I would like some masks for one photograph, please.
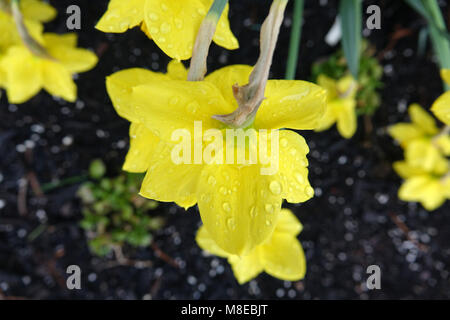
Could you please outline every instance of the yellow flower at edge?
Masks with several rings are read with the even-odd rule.
[[[194,123],[201,120],[203,133],[210,129],[226,129],[222,123],[212,118],[213,115],[231,113],[238,107],[233,95],[232,86],[237,83],[243,85],[247,83],[252,70],[251,66],[235,65],[220,69],[207,76],[204,81],[194,82],[158,78],[146,79],[140,84],[116,78],[117,88],[109,91],[118,113],[134,123],[141,123],[161,140],[150,160],[147,173],[141,188],[141,195],[158,201],[177,202],[186,208],[198,204],[204,226],[222,249],[241,256],[263,242],[272,233],[280,213],[282,198],[295,203],[307,201],[315,194],[308,180],[308,162],[306,156],[309,150],[305,140],[295,132],[288,130],[279,130],[279,168],[275,175],[261,175],[261,163],[250,165],[228,164],[175,164],[171,158],[171,153],[176,143],[172,139],[172,133],[178,129],[185,129],[194,137]],[[252,127],[256,130],[264,129],[268,131],[289,128],[300,130],[311,130],[316,128],[325,111],[326,103],[326,92],[319,86],[303,81],[269,80],[266,87],[265,98],[259,109]],[[148,149],[143,144],[141,152]]]
[[[108,9],[98,23],[96,28],[104,32],[122,33],[129,29],[137,26],[141,26],[142,30],[171,58],[179,60],[186,60],[191,58],[194,44],[200,25],[212,4],[214,0],[180,0],[176,1],[156,0],[110,0]],[[218,45],[230,50],[239,48],[238,42],[232,33],[230,29],[228,18],[228,4],[219,20],[213,40]]]
[[[31,36],[37,40],[42,42],[42,33],[43,29],[42,24],[51,21],[57,14],[56,10],[49,4],[39,0],[20,0],[20,7],[24,20],[25,25]],[[0,51],[4,51],[9,47],[13,45],[18,45],[22,43],[13,18],[11,14],[3,10],[0,5]]]
[[[196,238],[198,245],[204,250],[210,253],[227,259],[232,267],[235,276],[239,283],[242,284],[254,278],[259,274],[264,271],[274,277],[284,280],[291,281],[295,281],[303,279],[306,271],[306,259],[301,244],[296,238],[302,229],[302,225],[291,211],[287,209],[282,209],[275,228],[271,236],[263,243],[257,246],[245,256],[239,256],[227,253],[217,245],[204,226],[199,229]]]
[[[324,75],[319,75],[317,83],[328,91],[328,95],[327,110],[319,126],[315,131],[323,131],[329,129],[335,122],[340,135],[347,139],[352,137],[356,131],[357,127],[357,118],[355,109],[357,104],[356,99],[357,85],[353,78],[349,75],[337,80],[335,80]]]
[[[9,103],[23,103],[35,95],[42,89],[44,89],[51,94],[71,102],[76,101],[77,89],[72,77],[74,73],[84,72],[89,70],[95,66],[98,60],[95,54],[87,50],[76,48],[77,40],[77,35],[73,33],[62,35],[48,33],[43,35],[43,40],[42,44],[53,59],[42,58],[34,55],[23,45],[10,47],[3,57],[0,61],[0,69],[3,69],[5,76],[5,82],[4,86],[7,92]]]
[[[450,125],[450,91],[447,91],[447,92],[443,94],[436,100],[431,109],[438,119],[439,119],[447,125]],[[443,69],[445,70],[441,70],[441,76],[445,82],[449,85],[450,85],[450,69]]]

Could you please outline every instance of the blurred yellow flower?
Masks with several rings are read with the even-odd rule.
[[[142,30],[169,56],[174,59],[181,60],[185,60],[191,58],[194,44],[201,23],[212,4],[214,0],[191,0],[177,1],[155,0],[111,0],[109,4],[108,9],[98,23],[96,28],[104,32],[122,33],[129,29],[137,26],[141,26]],[[230,50],[239,48],[238,42],[232,33],[230,29],[228,18],[228,4],[219,20],[213,40],[218,45]]]
[[[405,156],[405,161],[401,161],[394,163],[394,169],[405,181],[399,190],[399,198],[404,201],[415,201],[419,202],[428,210],[434,210],[441,206],[450,196],[450,176],[448,176],[449,168],[448,160],[435,148],[430,143],[423,140],[416,140],[408,145]]]
[[[447,92],[443,94],[436,100],[431,109],[438,119],[439,119],[447,125],[450,125],[450,91],[447,91]],[[441,76],[446,83],[450,85],[450,69],[443,69],[445,70],[441,70]]]
[[[328,95],[327,110],[319,126],[315,131],[323,131],[328,129],[336,122],[339,133],[345,138],[351,138],[356,131],[357,127],[356,103],[357,84],[355,80],[349,75],[337,80],[335,80],[324,75],[319,75],[317,83],[328,91]]]
[[[216,244],[214,239],[203,225],[199,230],[196,237],[197,244],[204,250],[220,257],[227,258],[239,283],[242,284],[254,278],[259,274],[264,271],[272,276],[283,280],[292,281],[296,281],[304,278],[306,270],[306,259],[301,244],[296,238],[302,229],[302,225],[291,211],[287,209],[282,209],[273,232],[266,241],[257,246],[250,252],[246,255],[240,256],[229,254]]]
[[[42,24],[51,21],[57,14],[56,10],[49,4],[40,0],[20,0],[20,7],[24,20],[25,26],[32,37],[38,41],[42,41],[42,33],[43,29]],[[21,39],[16,27],[14,20],[10,12],[9,4],[11,0],[7,0],[8,6],[2,7],[0,2],[0,51],[5,51],[9,46],[21,44]]]
[[[286,199],[290,202],[302,202],[311,198],[314,192],[308,181],[307,159],[306,155],[309,150],[303,138],[295,132],[287,130],[279,130],[279,169],[275,175],[261,175],[261,168],[267,167],[259,162],[251,165],[203,163],[175,164],[170,157],[176,145],[172,139],[172,133],[178,129],[186,129],[190,134],[192,145],[196,144],[195,122],[202,122],[201,135],[210,129],[226,130],[224,124],[212,118],[213,115],[232,113],[237,107],[237,103],[233,95],[232,86],[237,83],[243,85],[247,83],[252,70],[250,66],[235,65],[221,69],[207,76],[204,81],[192,82],[154,77],[127,84],[128,89],[119,86],[111,91],[110,96],[121,96],[122,101],[116,101],[115,106],[119,114],[133,122],[142,124],[161,140],[150,159],[146,176],[141,189],[141,195],[155,200],[176,202],[186,208],[198,204],[203,223],[218,245],[228,252],[240,255],[244,254],[263,242],[272,232],[280,212],[282,199]],[[284,128],[303,130],[314,129],[323,115],[326,105],[326,93],[322,88],[308,82],[298,81],[270,80],[267,84],[264,101],[260,107],[252,126],[255,130],[264,129],[268,131]],[[149,148],[143,143],[141,153]]]
[[[97,62],[97,58],[95,54],[87,50],[76,48],[77,38],[76,34],[72,34],[58,35],[49,33],[43,35],[42,45],[53,59],[42,58],[35,56],[23,45],[13,46],[8,49],[3,57],[0,61],[0,69],[3,69],[5,79],[4,83],[10,103],[23,103],[35,95],[43,88],[51,94],[72,102],[76,100],[76,86],[72,79],[72,74],[86,71],[94,67]]]

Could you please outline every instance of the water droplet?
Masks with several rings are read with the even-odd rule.
[[[230,212],[231,210],[231,206],[228,202],[224,202],[222,206],[223,210],[227,212]]]
[[[169,23],[165,22],[161,25],[161,28],[160,29],[163,34],[167,34],[168,33],[171,31],[171,27]]]
[[[274,195],[278,195],[281,194],[281,184],[277,181],[275,180],[271,182],[269,186],[270,190]]]
[[[213,176],[209,176],[208,181],[208,182],[210,185],[214,185],[216,184],[216,180]]]
[[[274,206],[271,204],[266,204],[265,207],[266,212],[269,213],[273,213],[274,211]]]
[[[220,186],[219,192],[223,195],[227,195],[227,189],[226,188],[222,186],[221,188]]]
[[[234,218],[228,218],[227,221],[227,225],[231,230],[235,230],[236,228],[236,226]]]
[[[252,218],[256,218],[257,214],[257,210],[255,206],[252,206],[250,210],[250,215]]]
[[[303,177],[300,173],[296,173],[295,176],[296,179],[299,184],[304,184],[305,181]]]
[[[270,220],[266,220],[266,226],[268,226],[268,227],[272,225],[272,222]]]
[[[183,25],[183,21],[181,19],[175,18],[175,25],[178,29],[182,29]]]
[[[150,20],[154,21],[158,21],[159,19],[159,18],[158,14],[154,13],[149,13],[148,16]]]

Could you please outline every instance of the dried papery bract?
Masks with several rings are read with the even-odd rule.
[[[275,0],[272,4],[269,14],[262,26],[260,38],[260,55],[256,64],[250,76],[248,84],[241,87],[237,85],[233,85],[233,93],[238,103],[238,109],[231,114],[223,115],[216,115],[212,117],[232,127],[246,127],[252,123],[260,105],[264,99],[264,94],[277,41],[286,6],[288,2],[287,0]]]
[[[25,25],[23,17],[19,7],[19,0],[13,0],[11,3],[11,10],[18,32],[25,46],[35,55],[39,57],[54,60],[54,59],[47,51],[42,45],[32,38]]]

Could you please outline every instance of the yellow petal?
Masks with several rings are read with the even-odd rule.
[[[435,116],[443,122],[447,124],[448,125],[450,125],[450,92],[446,92],[437,99],[433,105],[431,109]]]
[[[243,284],[249,281],[254,278],[263,271],[263,267],[261,263],[260,256],[260,249],[256,249],[247,255],[239,257],[240,256],[231,256],[228,260],[232,267],[235,276],[239,283],[239,284]]]
[[[441,77],[446,83],[450,85],[450,69],[442,69],[441,72]]]
[[[396,171],[399,176],[405,179],[410,178],[415,176],[424,175],[426,174],[426,172],[423,168],[410,165],[408,162],[404,161],[396,161],[398,162],[394,162],[393,166],[395,171]]]
[[[93,68],[97,64],[98,60],[97,56],[92,52],[88,50],[84,49],[76,48],[60,44],[55,45],[53,42],[47,48],[50,55],[60,62],[70,73],[79,73],[87,71]],[[68,42],[73,41],[73,37],[61,38]]]
[[[446,156],[450,156],[450,135],[446,134],[448,135],[444,135],[440,136],[436,139],[436,143],[439,148],[444,155]]]
[[[216,44],[229,50],[239,49],[239,45],[238,41],[233,34],[230,28],[228,17],[229,9],[229,5],[227,4],[218,22],[216,31],[214,35],[213,40]],[[211,0],[207,0],[211,6],[212,2]]]
[[[319,132],[326,130],[327,130],[337,121],[337,117],[338,115],[334,107],[334,103],[332,102],[328,102],[325,113],[321,120],[320,119],[318,127],[314,131]]]
[[[151,158],[158,143],[159,139],[149,130],[143,125],[138,123],[132,123],[130,127],[130,148],[127,154],[125,162],[123,166],[124,171],[139,173],[137,172],[146,172],[150,163]]]
[[[75,84],[69,71],[65,69],[63,65],[59,63],[48,60],[41,59],[42,68],[43,86],[45,90],[54,96],[60,97],[70,102],[75,102],[77,95],[77,88]]]
[[[423,131],[419,127],[414,124],[406,123],[397,123],[397,124],[390,126],[388,130],[389,134],[404,147],[410,142],[416,139],[423,137],[424,135]]]
[[[317,85],[303,81],[279,80],[268,80],[265,94],[266,98],[263,102],[256,116],[255,123],[256,128],[270,129],[287,128],[302,130],[311,130],[317,128],[324,114],[326,106],[326,91]]]
[[[144,7],[146,0],[110,0],[107,11],[105,13],[97,24],[95,28],[103,32],[120,33],[124,32],[127,30],[137,26],[143,21]]]
[[[186,129],[190,132],[194,132],[195,121],[201,121],[203,130],[210,128],[216,128],[220,123],[210,117],[215,114],[225,114],[230,112],[230,105],[226,103],[217,88],[212,84],[205,82],[191,82],[176,80],[162,80],[160,81],[153,81],[145,85],[133,87],[132,98],[139,121],[143,123],[158,136],[163,140],[170,141],[171,137],[175,130]]]
[[[196,237],[196,241],[200,248],[214,255],[225,258],[228,258],[230,255],[219,247],[215,242],[213,238],[210,235],[204,226],[201,226],[197,233]]]
[[[145,4],[145,10],[144,19],[151,37],[159,47],[170,57],[177,60],[186,60],[191,57],[195,39],[201,23],[207,12],[208,8],[199,0],[192,0],[179,2],[155,0],[147,0]]]
[[[243,86],[247,84],[249,80],[249,77],[253,69],[251,66],[245,65],[233,65],[224,67],[213,72],[205,77],[205,81],[213,83],[220,91],[227,102],[233,106],[233,112],[238,106],[236,100],[234,97],[232,87],[236,84],[240,86]]]
[[[245,166],[229,165],[206,165],[202,172],[197,188],[197,196],[200,213],[204,224],[210,234],[222,249],[232,254],[245,255],[269,237],[275,226],[281,207],[281,200],[280,191],[270,187],[272,182],[278,183],[273,176],[261,175],[260,166],[256,165]]]
[[[33,56],[31,54],[25,47],[12,47],[1,61],[2,65],[1,66],[5,73],[7,86],[6,86],[9,102],[18,104],[25,102],[35,95],[41,90],[43,82],[42,80],[41,65],[40,59]]]
[[[186,209],[194,205],[197,201],[195,196],[198,186],[198,182],[203,166],[194,164],[174,164],[171,153],[175,145],[161,142],[154,149],[153,155],[150,159],[148,170],[144,180],[142,184],[140,194],[147,198],[165,202],[175,202]]]
[[[264,271],[273,276],[280,279],[290,281],[296,281],[304,278],[306,271],[306,259],[302,248],[298,240],[294,236],[284,233],[280,233],[275,231],[271,239],[268,243],[263,244],[260,250],[261,254],[261,261],[264,267]]]
[[[282,209],[274,232],[280,233],[284,233],[292,236],[296,236],[302,231],[303,227],[299,220],[297,218],[290,209]]]
[[[317,79],[317,84],[322,87],[327,91],[327,97],[328,101],[332,101],[333,100],[338,96],[337,87],[337,81],[325,75],[320,74]]]
[[[146,0],[144,19],[148,31],[155,43],[170,57],[177,60],[187,60],[192,56],[192,52],[196,37],[201,24],[212,3],[212,0],[191,0],[178,2],[155,0]],[[232,49],[237,48],[237,41],[234,37],[229,29],[228,22],[225,15],[228,12],[226,8],[223,13],[224,19],[220,18],[214,41],[218,44],[227,48]]]
[[[45,2],[38,0],[20,0],[20,7],[24,18],[34,20],[45,23],[50,21],[54,19],[57,15],[57,11],[49,4]]]
[[[346,99],[341,101],[341,109],[338,116],[337,121],[337,128],[339,132],[344,138],[348,139],[352,137],[356,131],[357,127],[357,119],[355,109],[356,105],[356,101],[351,99]]]
[[[160,73],[153,72],[145,69],[133,68],[132,69],[128,69],[117,72],[106,78],[106,85],[107,91],[115,109],[120,116],[123,117],[132,122],[139,122],[139,118],[135,113],[134,109],[135,105],[132,100],[132,88],[135,86],[147,83],[153,81],[157,82],[161,80],[167,79],[167,76]]]
[[[445,201],[445,194],[443,190],[442,186],[438,180],[429,176],[418,176],[406,180],[399,190],[399,198],[404,201],[417,201],[421,202],[426,209],[431,211],[436,209],[442,205]]]
[[[314,191],[308,180],[308,169],[307,171],[308,161],[305,155],[310,151],[303,137],[293,131],[287,130],[281,130],[279,133],[279,173],[282,183],[282,197],[291,203],[304,202],[308,200],[314,195]]]
[[[448,169],[448,161],[443,156],[440,152],[432,143],[430,139],[420,139],[412,142],[407,146],[405,153],[405,157],[407,162],[412,166],[421,168],[426,171],[431,173],[440,174],[444,174]]]
[[[187,80],[188,72],[188,71],[180,61],[175,60],[171,60],[168,65],[167,68],[167,74],[171,79],[178,80]]]
[[[436,122],[432,116],[423,109],[420,105],[416,104],[413,104],[410,106],[408,111],[412,121],[416,126],[422,129],[422,131],[428,134],[433,135],[437,133],[438,129],[436,125]]]
[[[43,39],[46,46],[59,46],[72,47],[76,47],[77,45],[78,40],[78,36],[76,33],[72,32],[70,33],[63,34],[47,33],[43,34]]]

